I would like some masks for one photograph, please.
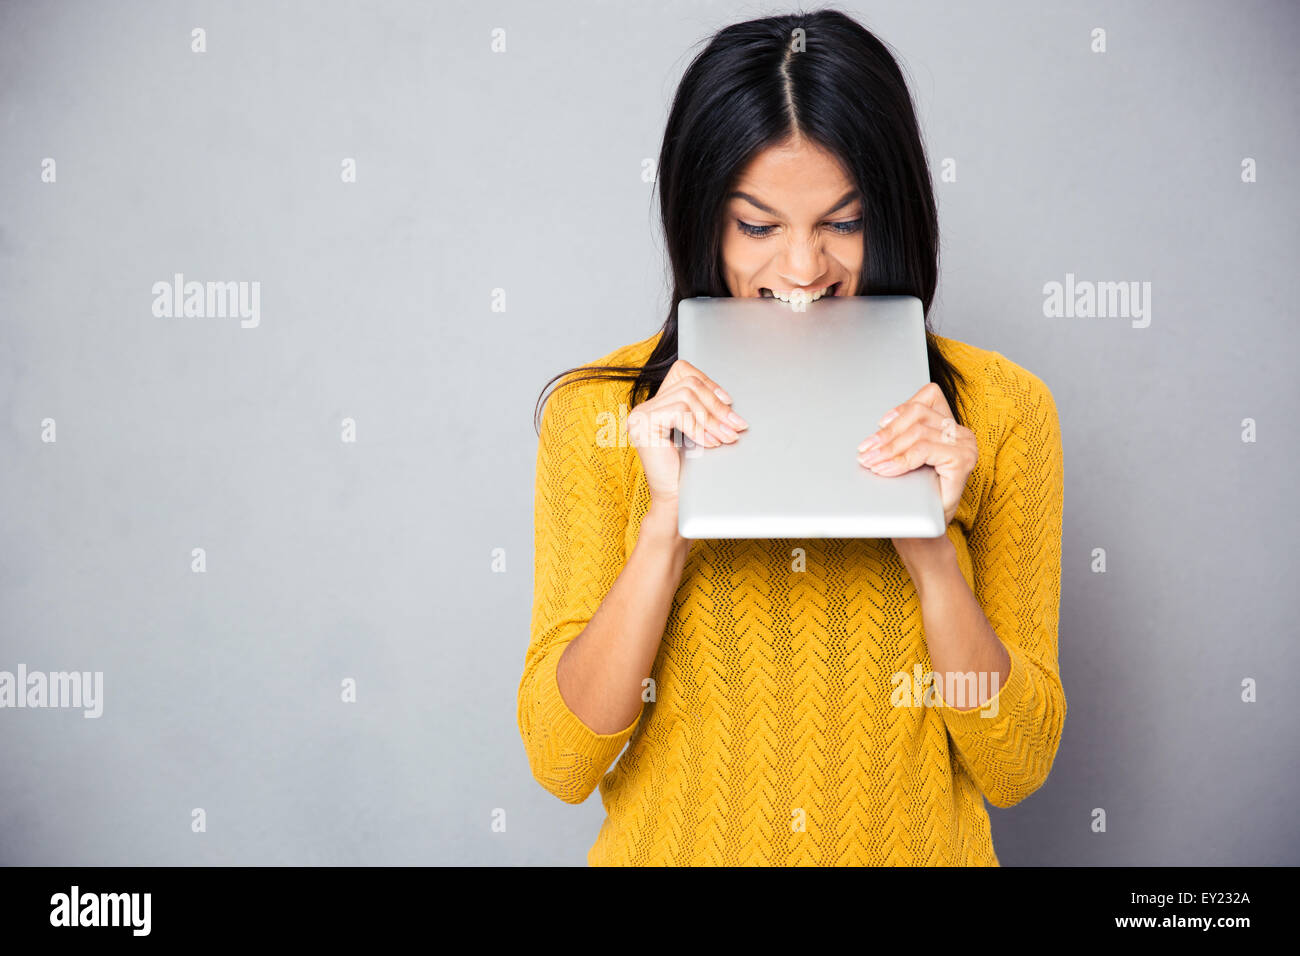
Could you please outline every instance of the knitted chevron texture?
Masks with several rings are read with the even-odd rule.
[[[924,687],[930,669],[918,593],[889,539],[694,540],[652,670],[653,696],[620,733],[596,734],[569,709],[556,684],[556,663],[568,643],[582,631],[622,570],[650,502],[640,458],[625,436],[629,382],[589,381],[559,385],[545,405],[538,451],[535,499],[535,578],[530,640],[518,694],[518,723],[532,774],[549,793],[577,805],[598,787],[607,816],[586,858],[591,865],[997,865],[986,804],[1011,807],[1044,784],[1056,754],[1067,709],[1057,666],[1063,488],[1062,447],[1056,406],[1047,385],[1000,354],[936,335],[933,341],[967,378],[959,390],[963,423],[977,434],[979,458],[948,531],[966,579],[1011,658],[1011,674],[985,708],[956,710]],[[596,359],[599,364],[643,364],[659,334]],[[863,438],[877,426],[864,420]]]

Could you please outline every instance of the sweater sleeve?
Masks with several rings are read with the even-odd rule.
[[[1063,494],[1063,456],[1058,414],[1050,389],[1034,375],[1001,360],[993,370],[989,394],[1004,411],[1007,422],[995,454],[993,480],[975,518],[968,538],[976,597],[1010,657],[1010,674],[990,701],[980,708],[957,710],[940,701],[940,711],[960,759],[991,804],[1004,808],[1018,803],[1045,783],[1058,749],[1066,713],[1066,701],[1058,673],[1058,627],[1060,603]]]
[[[560,384],[547,400],[543,413],[538,449],[534,511],[534,585],[530,640],[518,694],[518,724],[532,773],[545,789],[569,804],[585,802],[633,732],[641,714],[624,730],[603,735],[588,728],[566,703],[556,683],[556,666],[567,645],[583,630],[611,588],[625,564],[624,537],[629,515],[620,480],[616,421],[611,425],[597,419],[603,410],[593,396],[604,393],[597,383]]]

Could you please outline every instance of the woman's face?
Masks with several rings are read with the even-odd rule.
[[[833,156],[805,141],[767,148],[744,168],[725,204],[722,249],[724,276],[732,297],[773,296],[789,299],[791,293],[853,295],[863,267],[863,204],[852,181]]]

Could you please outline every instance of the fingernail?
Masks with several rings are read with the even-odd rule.
[[[867,439],[857,447],[859,452],[865,452],[879,443],[879,436],[873,435]]]
[[[729,404],[732,404],[732,398],[724,390],[719,387],[715,388],[715,393],[719,398],[721,400]]]
[[[877,424],[882,428],[895,418],[897,417],[898,413],[892,410],[884,416]]]
[[[727,419],[738,428],[743,428],[747,427],[747,422],[742,418],[733,412],[728,412]]]

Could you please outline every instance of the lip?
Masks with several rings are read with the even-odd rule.
[[[788,298],[796,292],[802,292],[810,295],[816,292],[820,289],[826,289],[831,290],[821,298],[838,296],[842,280],[838,280],[825,287],[811,287],[779,290],[784,295]],[[777,290],[767,289],[764,287],[759,289],[759,297],[770,297],[775,298],[775,295],[764,295],[764,291],[771,293]]]

